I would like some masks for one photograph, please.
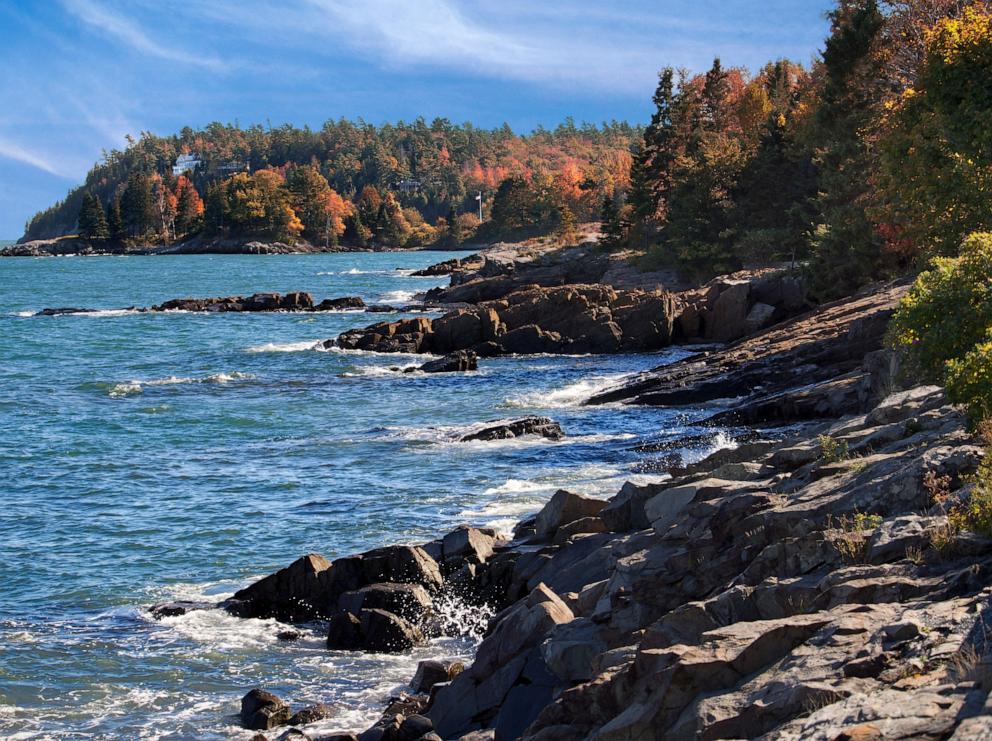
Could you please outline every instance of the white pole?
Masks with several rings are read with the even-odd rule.
[[[479,203],[479,221],[481,225],[483,219],[482,194],[481,189],[477,195],[477,199]]]

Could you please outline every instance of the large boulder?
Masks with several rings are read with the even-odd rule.
[[[572,621],[574,615],[567,605],[549,588],[541,583],[526,597],[494,618],[491,631],[478,647],[475,663],[446,686],[439,688],[428,714],[438,734],[445,738],[453,738],[479,728],[476,718],[496,715],[496,727],[500,727],[499,717],[507,707],[516,708],[501,721],[505,728],[513,727],[515,734],[506,733],[505,738],[515,738],[552,698],[552,677],[545,666],[539,647],[555,626]]]
[[[364,651],[378,653],[401,653],[426,642],[425,637],[421,630],[404,618],[381,609],[361,609],[358,615],[347,612],[338,613],[330,620],[326,644],[329,649],[336,650]]]
[[[381,609],[402,617],[414,624],[420,625],[431,615],[433,608],[432,599],[424,587],[419,584],[378,583],[365,586],[358,590],[346,592],[338,598],[338,610],[358,615],[364,609]]]
[[[437,562],[420,546],[398,545],[375,549],[364,554],[362,563],[366,584],[383,583],[389,582],[394,583],[418,584],[432,592],[439,591],[443,584],[443,579]]]
[[[362,298],[354,296],[336,298],[323,300],[313,308],[317,311],[334,311],[360,309],[366,308],[366,304]]]
[[[430,659],[419,662],[415,675],[410,684],[411,689],[416,693],[428,693],[437,684],[449,682],[465,670],[464,663],[458,660],[452,659],[439,660],[435,659]]]
[[[245,728],[252,730],[268,730],[287,723],[291,716],[290,705],[275,695],[260,688],[254,688],[242,698],[240,717]]]
[[[462,436],[459,442],[486,441],[508,439],[530,435],[535,435],[558,441],[565,436],[560,425],[549,418],[541,417],[526,417],[518,419],[489,424],[480,429]]]
[[[744,281],[733,281],[726,283],[724,287],[705,320],[705,337],[709,340],[719,342],[727,342],[743,336],[747,332],[746,321],[749,310],[750,282]]]
[[[607,505],[606,501],[585,496],[559,489],[538,513],[535,526],[537,537],[551,537],[563,526],[578,520],[596,516]]]
[[[234,598],[238,614],[245,617],[275,617],[292,622],[312,619],[325,614],[328,597],[326,574],[331,565],[322,555],[310,553],[284,568],[235,593]]]

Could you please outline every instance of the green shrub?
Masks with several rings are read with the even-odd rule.
[[[896,312],[889,335],[890,344],[903,352],[909,367],[926,380],[945,384],[953,401],[968,405],[975,421],[980,420],[992,411],[992,283],[992,233],[975,233],[965,239],[957,258],[934,258],[928,271],[921,273]]]
[[[952,359],[947,362],[946,386],[950,400],[955,403],[968,404],[971,419],[976,422],[992,417],[992,332],[989,333],[989,341],[978,344],[961,359]]]
[[[821,449],[821,458],[826,463],[833,463],[845,460],[849,455],[849,446],[847,440],[840,440],[828,435],[820,435],[817,439]]]

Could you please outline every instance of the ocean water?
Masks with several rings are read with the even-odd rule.
[[[307,289],[319,298],[359,295],[369,301],[402,302],[446,279],[410,277],[411,271],[457,254],[424,252],[405,254],[31,258],[0,259],[0,731],[3,738],[251,738],[237,723],[238,700],[249,688],[261,684],[296,703],[323,701],[337,706],[339,715],[314,727],[317,731],[360,730],[378,717],[382,701],[411,678],[418,659],[430,655],[470,655],[474,639],[444,639],[409,656],[369,656],[325,650],[320,625],[309,626],[300,642],[280,643],[275,621],[238,620],[213,609],[155,622],[145,607],[167,599],[223,599],[238,588],[312,550],[332,558],[390,543],[428,541],[461,522],[508,527],[536,509],[559,487],[607,498],[627,480],[660,480],[656,456],[638,446],[679,434],[704,433],[704,442],[684,455],[695,458],[730,442],[727,432],[692,426],[703,413],[617,406],[582,407],[583,399],[638,372],[685,355],[684,351],[600,357],[517,357],[483,360],[478,374],[402,374],[390,369],[423,362],[423,357],[315,350],[316,342],[388,316],[351,312],[308,314],[146,314],[123,309],[180,297]],[[454,438],[484,421],[534,413],[554,417],[569,436],[560,444],[538,439],[460,444]],[[31,317],[31,313],[53,305],[96,309],[85,316]],[[472,614],[452,604],[451,617],[471,622]]]

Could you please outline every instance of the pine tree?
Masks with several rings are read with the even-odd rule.
[[[826,43],[823,60],[826,77],[816,118],[817,138],[815,161],[819,169],[817,207],[821,218],[812,239],[813,261],[811,272],[814,290],[822,297],[841,295],[883,274],[881,242],[866,213],[872,196],[870,178],[875,165],[869,133],[878,119],[884,94],[883,60],[879,48],[880,35],[885,23],[876,0],[845,1],[831,15],[833,30]]]
[[[230,205],[228,195],[228,186],[227,181],[219,181],[207,187],[203,218],[205,231],[212,236],[221,235],[228,228],[230,220]]]
[[[455,206],[451,205],[449,208],[446,220],[447,224],[447,242],[453,247],[461,244],[463,237],[462,231]]]
[[[719,132],[724,130],[726,124],[727,108],[726,102],[729,94],[728,73],[723,69],[720,58],[715,58],[712,67],[706,74],[702,93],[698,127],[701,131]]]
[[[625,231],[620,210],[617,204],[615,196],[604,196],[601,212],[601,235],[600,243],[608,249],[615,249],[624,243]]]
[[[123,220],[130,236],[143,237],[154,225],[155,212],[150,179],[146,175],[138,174],[129,178],[121,199],[121,205]]]
[[[107,217],[109,237],[114,240],[122,240],[125,236],[125,228],[121,211],[120,198],[115,198],[107,205]]]
[[[109,236],[109,230],[102,206],[97,198],[92,193],[88,192],[84,194],[78,219],[79,235],[88,240],[106,240]]]
[[[641,221],[650,218],[664,219],[668,209],[668,202],[672,181],[672,171],[677,151],[672,115],[675,103],[674,70],[669,67],[662,70],[653,98],[655,109],[651,121],[644,131],[643,141],[634,154],[631,176],[631,190],[628,200],[632,207],[634,220]]]

